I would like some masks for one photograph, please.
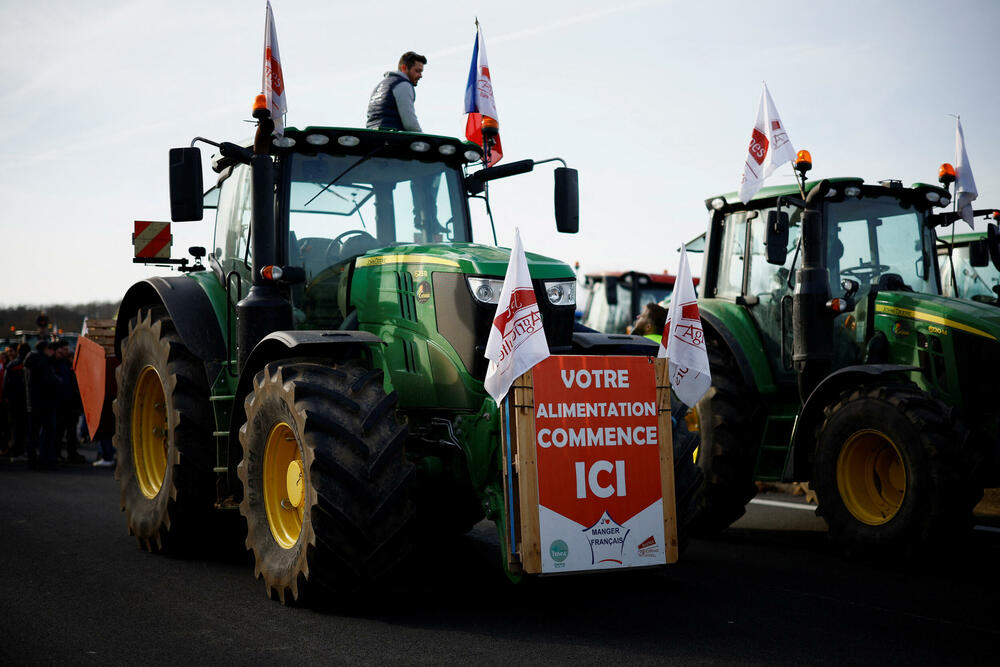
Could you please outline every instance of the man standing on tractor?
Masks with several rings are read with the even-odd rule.
[[[366,126],[370,129],[422,132],[414,107],[415,87],[421,78],[427,57],[408,50],[399,59],[398,70],[385,72],[383,80],[376,86],[369,100]],[[439,175],[414,178],[410,185],[414,208],[414,227],[421,235],[420,242],[440,242],[444,229],[437,220],[436,196],[438,191]]]
[[[425,57],[412,51],[408,51],[400,57],[397,71],[386,71],[383,80],[376,86],[369,100],[366,126],[370,129],[392,129],[413,132],[422,132],[415,110],[415,86],[422,77],[422,73],[427,61]]]

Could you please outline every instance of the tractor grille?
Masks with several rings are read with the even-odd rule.
[[[463,274],[445,273],[434,273],[433,278],[434,299],[438,330],[452,345],[459,355],[468,371],[479,380],[484,379],[488,363],[484,354],[496,308],[496,304],[483,304],[473,297]],[[550,351],[555,354],[569,352],[571,348],[575,306],[554,306],[549,302],[541,280],[532,280],[533,285]]]
[[[416,322],[417,320],[414,283],[412,275],[408,272],[395,272],[396,279],[398,299],[400,310],[400,314],[403,319]]]

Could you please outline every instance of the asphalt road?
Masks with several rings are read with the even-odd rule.
[[[369,608],[356,612],[287,608],[267,599],[238,538],[221,531],[199,557],[174,558],[144,553],[127,533],[112,472],[85,466],[42,472],[0,463],[0,664],[301,664],[318,663],[614,664],[677,663],[838,664],[996,664],[1000,631],[997,606],[1000,533],[980,530],[941,560],[890,565],[847,561],[828,544],[821,521],[802,509],[754,503],[741,521],[714,540],[692,540],[678,565],[654,572],[553,578],[513,587],[504,580],[491,524],[481,523],[470,535],[423,549],[394,588],[373,595]],[[767,496],[764,501],[788,502],[788,497]]]

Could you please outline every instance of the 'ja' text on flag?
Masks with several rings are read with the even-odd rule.
[[[670,383],[675,394],[687,406],[694,406],[711,387],[711,375],[696,295],[685,249],[682,244],[678,272],[658,355],[669,360],[669,373]]]
[[[508,266],[484,356],[490,361],[484,383],[487,392],[500,404],[514,380],[550,354],[542,325],[542,321],[518,229],[515,227],[515,236]]]
[[[263,63],[262,90],[266,98],[267,105],[275,125],[274,134],[283,135],[284,117],[287,112],[284,84],[274,20],[271,5],[268,0],[266,7],[265,43]]]
[[[784,126],[775,107],[765,83],[762,88],[758,111],[749,146],[743,174],[738,191],[739,198],[745,205],[760,190],[766,178],[770,176],[778,166],[795,159],[795,152]]]

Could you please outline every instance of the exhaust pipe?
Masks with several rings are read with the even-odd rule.
[[[798,378],[798,388],[801,399],[804,403],[812,391],[830,372],[833,354],[833,338],[829,313],[826,304],[830,300],[829,273],[826,261],[826,251],[822,215],[822,204],[830,187],[828,181],[824,180],[813,187],[806,198],[806,208],[803,214],[801,237],[802,261],[796,272],[796,284],[793,299],[793,362]]]
[[[254,114],[260,118],[254,144],[254,154],[251,159],[252,185],[251,232],[252,244],[252,285],[246,297],[237,304],[238,330],[237,334],[238,350],[238,367],[241,374],[252,350],[265,336],[274,331],[293,329],[293,319],[291,303],[282,296],[276,283],[265,279],[260,272],[263,267],[277,264],[274,207],[274,171],[273,162],[268,152],[270,136],[274,126],[265,107],[263,116],[256,108]]]

